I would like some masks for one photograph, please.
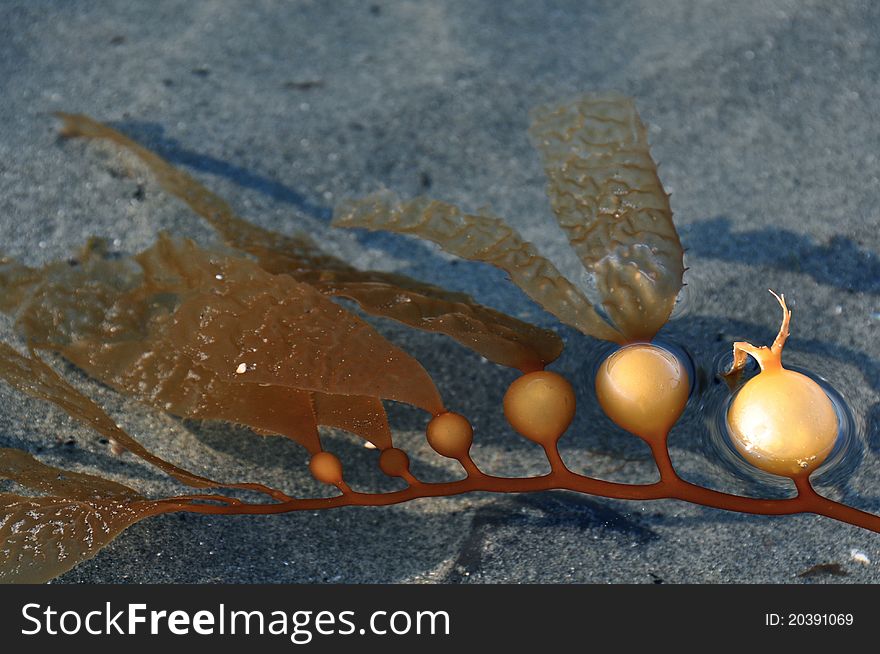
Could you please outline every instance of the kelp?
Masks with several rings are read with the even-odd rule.
[[[684,270],[682,247],[672,219],[670,203],[657,174],[657,167],[650,154],[646,130],[631,98],[616,94],[588,95],[563,105],[539,108],[533,111],[530,136],[542,156],[548,181],[547,190],[554,212],[572,247],[595,280],[605,311],[628,340],[650,340],[668,320],[681,287]]]
[[[429,285],[399,274],[380,271],[362,271],[323,251],[306,235],[285,235],[258,227],[237,216],[227,202],[211,192],[189,175],[173,167],[159,156],[117,131],[85,116],[61,113],[64,135],[106,139],[136,155],[152,172],[163,189],[184,201],[216,230],[229,246],[254,256],[261,267],[272,274],[284,274],[311,285],[323,294],[353,300],[368,314],[391,319],[421,330],[448,335],[493,362],[525,371],[540,369],[557,358],[562,350],[562,341],[552,331],[541,329],[479,304],[467,295]]]
[[[44,464],[21,450],[3,447],[0,451],[0,480],[9,480],[21,489],[16,492],[0,491],[0,583],[34,583],[45,582],[93,556],[127,527],[145,518],[205,501],[228,505],[241,504],[241,500],[221,495],[199,494],[152,500],[122,484],[94,475],[69,471]],[[260,492],[275,502],[293,501],[285,492],[257,483],[234,483],[217,481],[182,468],[153,454],[114,422],[100,406],[74,388],[33,352],[27,357],[5,343],[0,343],[0,377],[15,389],[55,405],[72,417],[103,435],[119,449],[128,451],[188,486],[200,489],[212,488]]]
[[[5,281],[17,289],[16,323],[33,347],[54,349],[98,379],[172,414],[190,418],[219,419],[251,426],[262,433],[283,433],[315,452],[320,450],[316,425],[336,426],[359,434],[381,448],[391,446],[390,431],[381,398],[408,402],[436,414],[444,409],[438,393],[421,364],[378,334],[372,327],[310,287],[283,275],[270,275],[248,259],[206,250],[189,241],[176,241],[163,235],[155,245],[132,259],[106,260],[99,249],[83,252],[70,272],[63,268],[69,264],[51,264],[44,269],[42,281],[35,270],[7,263]],[[15,283],[16,278],[28,279],[30,286]]]
[[[327,296],[350,297],[371,312],[434,332],[447,333],[491,358],[527,369],[542,367],[562,350],[558,337],[474,303],[469,297],[388,273],[361,272],[316,248],[306,237],[288,237],[252,226],[232,214],[227,204],[144,149],[137,151],[158,172],[162,185],[197,208],[243,255],[161,235],[155,245],[132,257],[112,254],[101,239],[93,239],[73,258],[36,269],[7,258],[0,259],[0,310],[10,314],[31,350],[29,357],[0,342],[0,377],[18,390],[52,403],[105,436],[117,451],[127,450],[191,487],[259,491],[282,507],[297,501],[281,491],[256,483],[225,483],[188,471],[151,453],[122,429],[96,403],[75,389],[35,353],[39,349],[55,351],[96,379],[166,412],[185,418],[219,420],[246,425],[261,434],[284,434],[316,455],[321,451],[319,424],[356,433],[384,451],[393,447],[383,399],[410,403],[436,415],[445,410],[437,389],[418,362]],[[0,474],[28,492],[0,494],[0,534],[6,543],[0,554],[0,581],[46,581],[91,556],[133,522],[160,512],[185,509],[206,500],[230,507],[243,505],[240,499],[207,494],[150,500],[131,489],[96,476],[60,471],[16,449],[0,452]],[[253,511],[270,505],[248,504]]]
[[[439,244],[446,251],[466,259],[493,264],[508,273],[511,280],[530,297],[565,323],[598,338],[621,342],[622,336],[599,316],[586,296],[559,272],[555,265],[540,254],[532,244],[526,241],[511,227],[498,217],[482,214],[468,214],[451,204],[426,198],[402,202],[386,191],[361,200],[342,204],[334,213],[333,225],[340,227],[356,227],[415,235]]]
[[[556,444],[575,414],[575,391],[562,375],[541,369],[559,355],[562,341],[555,335],[475,303],[471,298],[391,273],[359,270],[321,251],[307,236],[285,236],[253,225],[236,216],[227,203],[153,153],[123,135],[84,116],[63,114],[66,134],[108,139],[136,154],[158,178],[161,187],[185,201],[220,233],[229,248],[211,248],[161,234],[155,245],[132,257],[110,253],[101,240],[92,240],[74,259],[34,268],[0,257],[0,311],[11,314],[30,351],[26,355],[0,342],[0,377],[17,390],[51,403],[106,437],[117,454],[127,450],[188,486],[262,493],[255,503],[215,491],[153,499],[112,480],[53,467],[20,450],[0,449],[0,582],[46,581],[92,556],[130,524],[170,510],[209,514],[267,514],[348,506],[389,505],[414,499],[480,491],[509,493],[560,489],[628,500],[675,499],[723,509],[764,514],[815,513],[880,532],[880,517],[828,500],[814,491],[806,475],[793,477],[798,495],[787,499],[763,499],[732,495],[691,484],[677,475],[663,435],[649,434],[660,481],[648,484],[624,484],[585,476],[567,468]],[[594,278],[602,300],[601,312],[555,266],[500,219],[486,212],[471,214],[437,200],[401,201],[385,193],[345,205],[336,211],[336,225],[398,231],[432,240],[458,256],[499,266],[536,302],[585,333],[621,343],[652,338],[668,317],[682,281],[681,248],[641,123],[630,99],[608,95],[587,97],[562,106],[536,111],[531,133],[544,158],[554,210],[575,251]],[[262,434],[284,434],[309,450],[312,477],[339,490],[333,496],[297,497],[258,483],[228,483],[195,474],[148,451],[39,356],[46,349],[57,353],[107,385],[179,417],[241,423]],[[352,298],[367,313],[452,337],[489,359],[525,371],[505,393],[504,413],[515,430],[544,448],[550,473],[513,479],[486,474],[470,456],[474,428],[464,416],[445,410],[434,383],[416,360],[386,340],[367,323],[329,298]],[[409,403],[433,414],[426,428],[427,443],[440,455],[459,460],[466,474],[462,480],[425,482],[410,471],[408,453],[393,445],[384,406],[385,399]],[[341,460],[321,447],[319,425],[338,427],[368,439],[381,450],[376,459],[382,473],[402,480],[406,487],[384,492],[360,492],[347,486]]]
[[[673,224],[669,200],[660,183],[656,167],[649,153],[645,129],[630,98],[612,94],[583,97],[569,104],[534,111],[530,134],[543,157],[548,180],[547,191],[558,221],[596,285],[604,312],[614,325],[605,322],[583,293],[501,218],[485,214],[470,214],[449,203],[427,198],[402,201],[385,192],[341,204],[334,213],[334,225],[392,231],[431,240],[449,252],[467,259],[491,263],[502,269],[529,296],[566,323],[594,337],[620,343],[651,340],[668,320],[683,282],[683,250]]]
[[[163,331],[168,346],[175,346],[226,381],[276,385],[304,390],[350,395],[362,395],[405,402],[434,413],[443,412],[443,404],[431,379],[417,361],[381,336],[373,327],[306,284],[298,282],[286,275],[271,275],[247,259],[208,253],[192,242],[161,238],[156,246],[146,252],[150,255],[156,253],[165,260],[166,270],[176,266],[188,288]],[[169,287],[163,284],[158,290],[166,292]]]
[[[172,509],[170,505],[148,500],[129,487],[97,476],[67,471],[47,465],[19,450],[4,448],[0,450],[0,480],[9,480],[21,487],[22,492],[0,492],[0,583],[42,583],[70,569],[79,563],[92,557],[126,528],[140,520]]]
[[[161,235],[155,245],[132,257],[109,253],[105,242],[94,238],[73,258],[36,268],[0,257],[0,310],[12,315],[31,352],[27,356],[0,342],[0,377],[15,389],[51,403],[107,438],[117,453],[127,450],[192,488],[258,491],[275,504],[248,504],[249,511],[282,510],[303,501],[258,483],[225,483],[191,472],[153,454],[117,425],[101,407],[73,387],[37,354],[40,349],[56,352],[94,378],[152,406],[182,418],[216,420],[246,425],[261,434],[282,434],[300,443],[317,458],[322,450],[318,425],[332,426],[357,434],[397,457],[382,400],[407,402],[436,415],[446,411],[436,387],[420,364],[330,297],[349,298],[367,312],[427,331],[447,334],[489,359],[525,371],[539,369],[559,356],[563,344],[556,335],[477,304],[469,297],[392,273],[361,271],[321,251],[307,236],[283,236],[237,218],[227,203],[154,154],[111,129],[82,116],[63,115],[67,133],[109,138],[140,156],[166,190],[184,200],[219,232],[233,251],[200,247],[191,241]],[[22,490],[0,493],[0,582],[44,582],[92,556],[129,525],[151,515],[174,510],[199,510],[195,503],[214,502],[213,511],[246,506],[237,498],[203,493],[151,501],[129,487],[97,476],[65,471],[47,465],[20,450],[0,450],[0,476]]]

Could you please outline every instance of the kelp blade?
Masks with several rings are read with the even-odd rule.
[[[6,479],[41,495],[23,495],[6,492],[0,494],[0,583],[43,583],[69,570],[78,564],[92,557],[125,529],[139,520],[174,509],[169,505],[148,500],[126,486],[96,476],[66,471],[42,463],[20,450],[0,449],[0,479]]]
[[[650,340],[669,318],[682,285],[683,272],[683,250],[672,220],[670,203],[657,174],[657,167],[650,155],[646,132],[631,98],[615,94],[586,96],[568,104],[537,109],[533,113],[530,135],[543,160],[548,180],[547,190],[558,221],[585,267],[594,277],[606,313],[629,341]]]
[[[532,299],[563,322],[597,338],[614,341],[621,341],[621,336],[597,314],[587,297],[559,272],[555,266],[500,218],[482,214],[468,214],[452,204],[426,198],[402,201],[386,191],[357,201],[344,202],[334,214],[333,224],[340,227],[383,230],[412,235],[435,242],[448,252],[462,258],[489,263],[507,272],[511,279]]]
[[[443,409],[435,387],[419,363],[383,339],[372,328],[310,288],[284,276],[270,275],[248,260],[204,250],[193,244],[164,238],[131,261],[124,259],[103,260],[100,249],[81,253],[76,267],[53,263],[38,275],[32,270],[19,271],[32,284],[15,309],[19,326],[31,343],[58,351],[95,377],[158,408],[183,417],[222,420],[248,425],[262,433],[281,433],[297,440],[313,452],[320,450],[317,424],[349,429],[380,447],[390,446],[390,432],[380,394],[437,412]],[[267,355],[246,344],[245,323],[257,314],[250,310],[260,303],[272,316],[297,293],[289,294],[291,285],[332,316],[316,327],[321,312],[305,306],[296,332],[311,344],[315,359],[300,357],[294,362],[305,371],[325,365],[340,369],[339,378],[285,374],[283,365],[273,365],[293,356],[276,342],[259,339],[260,347],[274,350]],[[230,344],[237,340],[247,349],[249,373],[263,355],[263,371],[250,376],[238,373],[238,351],[232,364],[218,363],[216,342]],[[230,315],[221,317],[203,334],[198,324],[221,302],[230,306]],[[358,335],[347,334],[346,347],[326,350],[354,326]],[[357,367],[363,377],[359,382],[339,364]],[[327,397],[318,402],[317,395],[331,396],[337,388],[352,401]],[[297,316],[295,306],[281,320]],[[379,371],[394,372],[398,372],[378,379]],[[265,357],[274,357],[272,372]],[[285,288],[266,291],[279,282]]]
[[[373,327],[321,294],[310,285],[301,283],[286,275],[271,275],[250,260],[203,250],[192,242],[160,238],[155,251],[168,260],[168,269],[180,275],[191,290],[181,295],[168,326],[169,345],[176,345],[207,368],[219,374],[222,380],[241,383],[272,384],[305,390],[344,395],[363,395],[408,403],[432,413],[442,412],[443,404],[431,379],[417,361],[382,337]]]
[[[233,488],[258,491],[283,500],[283,494],[261,484],[253,483],[226,483],[193,473],[159,457],[148,450],[114,422],[112,418],[96,403],[75,389],[39,357],[32,353],[29,357],[20,354],[7,344],[0,341],[0,377],[18,391],[48,402],[62,409],[70,416],[108,438],[110,442],[122,447],[185,484],[197,488]]]

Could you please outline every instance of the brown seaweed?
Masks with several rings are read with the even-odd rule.
[[[163,236],[156,245],[132,260],[106,260],[97,253],[84,251],[75,269],[67,271],[53,263],[45,268],[42,282],[33,270],[18,266],[19,275],[32,283],[28,286],[18,284],[17,324],[33,346],[55,349],[100,380],[170,413],[190,418],[219,419],[248,425],[263,433],[284,433],[314,452],[320,450],[316,425],[323,424],[352,430],[383,448],[390,445],[390,432],[380,398],[409,402],[434,413],[442,411],[442,403],[431,380],[415,360],[385,340],[371,327],[312,289],[285,276],[272,276],[247,259],[203,251],[191,242],[175,242]],[[340,393],[352,399],[346,402],[329,396]],[[14,283],[14,276],[7,271],[6,280]]]
[[[361,271],[322,251],[306,235],[285,235],[261,228],[238,217],[227,202],[211,192],[189,175],[173,167],[157,155],[115,130],[85,116],[61,113],[64,135],[107,139],[135,154],[151,171],[165,190],[183,200],[199,215],[215,228],[230,246],[253,255],[264,269],[273,274],[286,274],[311,285],[324,294],[354,300],[366,313],[395,320],[414,328],[448,335],[493,362],[527,371],[539,369],[556,359],[562,350],[562,342],[552,331],[541,329],[479,304],[467,295],[423,283],[400,274],[377,271]]]
[[[573,248],[595,280],[605,311],[628,340],[650,340],[668,320],[681,287],[684,270],[682,247],[673,223],[670,203],[657,174],[657,167],[650,154],[645,126],[640,119],[632,99],[618,94],[600,94],[585,96],[567,104],[536,109],[533,113],[530,134],[543,159],[548,181],[547,192],[557,219]]]
[[[149,501],[131,488],[96,476],[62,470],[42,463],[20,450],[4,448],[0,450],[0,480],[7,479],[36,495],[5,492],[0,495],[0,583],[43,583],[93,556],[127,527],[142,519],[174,508],[155,501]]]
[[[530,133],[543,158],[548,180],[547,191],[559,224],[595,283],[604,310],[615,327],[609,326],[598,314],[585,295],[502,219],[488,215],[468,214],[451,204],[426,198],[401,202],[386,192],[342,204],[335,213],[334,224],[341,227],[357,227],[411,234],[436,242],[447,251],[467,259],[489,262],[503,269],[524,292],[564,322],[591,336],[620,343],[651,340],[668,320],[683,283],[683,250],[673,223],[668,194],[664,192],[648,148],[646,131],[630,98],[611,94],[586,96],[566,105],[535,110]]]
[[[88,558],[137,520],[172,510],[212,514],[266,514],[347,506],[388,505],[419,498],[473,492],[528,492],[555,488],[627,500],[675,499],[728,510],[778,515],[811,512],[880,532],[880,518],[822,497],[812,487],[807,473],[792,476],[798,495],[783,500],[742,497],[697,486],[678,476],[667,449],[668,420],[648,434],[629,429],[649,442],[660,480],[646,484],[624,484],[592,478],[568,468],[557,447],[575,412],[575,390],[559,373],[539,369],[559,354],[559,337],[475,304],[470,298],[390,273],[359,271],[321,252],[307,237],[279,235],[247,223],[197,182],[124,136],[85,117],[64,115],[68,133],[108,138],[135,152],[154,172],[165,189],[185,200],[243,255],[161,235],[155,245],[135,256],[111,256],[100,241],[91,241],[75,260],[34,268],[0,258],[0,310],[12,314],[31,351],[27,356],[0,342],[0,377],[18,390],[54,404],[124,448],[191,487],[260,491],[260,501],[248,502],[214,492],[150,500],[129,487],[94,475],[60,470],[18,450],[0,449],[0,581],[46,581]],[[532,133],[544,153],[556,214],[585,265],[595,275],[605,311],[618,328],[606,324],[582,293],[502,220],[487,214],[468,215],[449,204],[423,199],[403,203],[383,195],[348,205],[336,215],[338,224],[392,229],[432,239],[457,255],[501,266],[535,300],[581,330],[616,342],[651,338],[667,318],[681,283],[680,247],[641,125],[630,101],[617,96],[596,96],[536,114]],[[330,497],[294,497],[258,483],[225,483],[194,474],[151,453],[37,355],[39,349],[54,351],[121,392],[179,416],[243,423],[260,433],[283,433],[312,452],[309,468],[315,478],[341,491]],[[365,311],[453,337],[491,359],[525,371],[505,393],[504,411],[515,430],[543,446],[551,472],[534,477],[510,478],[486,474],[469,455],[474,430],[465,416],[445,411],[436,388],[420,364],[327,296],[354,298]],[[425,435],[437,453],[460,461],[466,477],[450,482],[424,482],[410,471],[408,454],[393,445],[382,399],[404,401],[433,413]],[[360,492],[347,485],[340,460],[321,449],[318,425],[336,426],[369,439],[381,450],[377,461],[384,474],[402,479],[406,486],[389,492]],[[644,343],[618,352],[655,348]],[[652,428],[665,417],[648,415]]]
[[[410,234],[438,243],[444,250],[466,259],[490,263],[506,271],[512,280],[530,297],[561,320],[585,333],[601,339],[622,342],[624,337],[599,316],[586,296],[559,272],[556,267],[500,218],[483,214],[467,214],[451,204],[422,197],[408,202],[401,202],[388,193],[379,193],[359,201],[344,203],[335,211],[333,223],[339,227],[356,227]]]
[[[286,499],[286,495],[261,484],[251,483],[223,483],[191,472],[164,460],[150,452],[126,432],[96,403],[75,389],[47,364],[35,354],[24,356],[5,343],[0,342],[0,378],[19,391],[58,406],[76,420],[100,433],[118,448],[123,448],[160,469],[184,484],[197,488],[232,488],[263,492],[277,499]]]

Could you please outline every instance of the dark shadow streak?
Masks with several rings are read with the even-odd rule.
[[[483,564],[483,555],[486,533],[500,526],[514,527],[527,525],[539,528],[558,526],[573,526],[581,530],[604,529],[614,534],[634,538],[640,544],[659,539],[659,535],[652,529],[620,512],[610,508],[602,501],[563,491],[549,491],[538,494],[529,494],[507,497],[480,508],[474,514],[470,530],[462,544],[458,555],[442,583],[465,583],[470,575],[480,570]]]
[[[109,124],[140,143],[144,144],[172,164],[185,166],[195,170],[226,178],[243,187],[254,190],[282,203],[290,205],[308,216],[324,221],[329,221],[332,216],[332,208],[314,202],[298,191],[277,181],[223,160],[187,149],[178,140],[165,136],[163,126],[154,123],[128,121]]]
[[[725,217],[717,217],[682,226],[679,230],[690,251],[697,256],[735,262],[764,265],[779,269],[805,273],[820,283],[852,292],[880,294],[880,256],[842,235],[835,235],[825,244],[818,243],[807,236],[786,229],[770,228],[735,233],[731,232],[732,221]]]
[[[0,447],[18,449],[38,457],[50,455],[59,459],[48,460],[48,464],[58,467],[66,467],[72,464],[94,467],[101,472],[93,473],[100,476],[104,473],[119,473],[135,479],[152,482],[169,480],[168,475],[132,454],[127,452],[117,455],[110,453],[110,446],[106,444],[106,453],[89,449],[74,444],[56,445],[44,445],[27,438],[15,438],[0,434]],[[63,464],[60,460],[63,453]]]

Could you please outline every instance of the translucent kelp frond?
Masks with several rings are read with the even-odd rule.
[[[96,476],[69,471],[61,472],[57,469],[42,463],[25,452],[10,448],[0,448],[0,478],[13,481],[24,488],[46,495],[64,497],[74,500],[112,499],[125,500],[133,500],[144,499],[139,493],[124,485]]]
[[[44,464],[24,451],[5,448],[0,450],[0,479],[9,480],[27,490],[29,494],[0,493],[0,579],[0,583],[43,583],[92,557],[125,529],[139,520],[169,510],[162,503],[148,500],[127,486],[99,477],[60,469]]]
[[[168,339],[158,333],[154,338],[136,342],[105,344],[92,341],[81,341],[62,349],[64,356],[96,378],[155,407],[181,417],[205,420],[220,420],[247,426],[264,435],[281,434],[299,443],[313,453],[321,450],[317,427],[323,425],[341,428],[365,438],[381,448],[390,446],[390,433],[384,408],[378,398],[355,396],[340,396],[300,390],[278,385],[228,382],[221,380],[219,374],[200,365],[183,352],[166,350]]]
[[[586,296],[562,275],[552,263],[541,255],[531,243],[524,241],[518,233],[501,219],[490,215],[467,214],[454,205],[426,198],[403,201],[384,191],[357,201],[350,201],[340,206],[335,213],[333,223],[340,227],[356,227],[415,235],[439,244],[444,250],[466,259],[490,263],[507,272],[512,280],[531,298],[562,321],[596,338],[620,342],[623,338],[598,315]]]
[[[366,313],[395,320],[420,330],[445,334],[494,363],[518,369],[524,372],[540,369],[556,359],[563,350],[563,342],[554,332],[536,327],[476,303],[470,297],[459,298],[440,289],[435,291],[428,288],[406,288],[389,281],[375,282],[324,280],[314,284],[315,288],[324,294],[354,300]]]
[[[152,250],[167,260],[169,270],[178,270],[190,288],[182,294],[164,333],[170,346],[177,346],[204,367],[217,373],[220,380],[239,383],[269,384],[325,393],[368,396],[405,402],[434,413],[443,412],[443,404],[431,379],[417,361],[385,339],[368,324],[322,295],[310,285],[300,283],[288,276],[269,274],[252,261],[203,250],[190,241],[174,241],[164,236]],[[167,292],[179,290],[175,283],[154,290]]]
[[[0,295],[0,312],[11,312],[31,290],[37,284],[42,280],[43,276],[41,271],[27,266],[9,257],[0,256],[0,287],[3,291]]]
[[[56,350],[97,379],[156,407],[182,417],[221,420],[247,425],[262,433],[282,433],[314,452],[321,450],[316,427],[321,424],[350,430],[382,448],[390,446],[390,431],[380,396],[407,401],[434,413],[443,409],[435,387],[419,363],[386,341],[375,330],[309,287],[284,276],[271,276],[249,260],[207,252],[188,242],[176,242],[166,237],[132,260],[83,256],[67,276],[64,264],[51,264],[43,269],[44,277],[16,307],[18,324],[31,343]],[[299,322],[288,351],[276,336],[265,334],[257,339],[265,353],[248,344],[247,372],[254,373],[262,355],[262,371],[248,378],[237,361],[216,371],[216,341],[245,343],[244,327],[232,319],[233,331],[214,333],[195,324],[219,302],[231,303],[237,315],[256,316],[248,309],[260,304],[277,319]],[[272,308],[272,304],[286,305],[296,294],[292,287],[309,297],[309,307],[291,304],[285,309]],[[340,371],[334,380],[320,372],[305,380],[302,371],[325,366]],[[284,359],[294,360],[300,372],[296,379],[285,370]],[[336,339],[344,341],[338,352],[328,352]],[[221,330],[229,327],[225,321],[213,326]],[[272,325],[276,333],[287,327]]]
[[[133,261],[104,259],[104,242],[93,238],[75,257],[66,261],[52,262],[41,268],[30,268],[10,261],[6,268],[7,274],[0,274],[0,297],[4,298],[0,310],[15,316],[19,331],[27,335],[30,344],[41,348],[45,344],[64,344],[76,339],[95,335],[102,327],[113,323],[113,339],[124,333],[131,339],[140,334],[147,319],[144,315],[119,313],[113,306],[116,297],[139,284],[140,274],[137,265]]]
[[[341,429],[364,437],[379,449],[385,449],[392,446],[392,438],[385,410],[380,400],[374,397],[351,395],[347,396],[321,393],[312,393],[312,405],[318,424]]]
[[[313,270],[339,268],[343,270],[352,269],[347,264],[320,251],[306,235],[282,236],[266,230],[252,230],[253,226],[237,217],[229,204],[224,200],[204,187],[189,175],[173,167],[158,155],[116,130],[84,115],[59,112],[55,114],[63,121],[61,136],[68,137],[99,138],[109,140],[132,152],[146,164],[164,190],[186,202],[194,211],[208,221],[234,247],[239,247],[239,235],[244,239],[242,244],[274,252],[282,250],[277,247],[282,244],[287,264],[293,269]]]
[[[184,172],[175,168],[160,157],[117,131],[83,115],[58,114],[64,122],[63,135],[107,139],[129,150],[145,163],[165,190],[181,199],[218,231],[228,245],[255,256],[261,267],[272,274],[285,274],[312,285],[324,294],[354,300],[366,313],[395,320],[418,329],[450,336],[493,362],[527,371],[540,368],[556,359],[562,351],[562,342],[552,331],[541,329],[478,304],[466,294],[453,292],[397,274],[378,271],[361,271],[319,249],[307,236],[282,234],[256,226],[236,216],[229,204]]]
[[[169,339],[157,334],[143,340],[113,343],[84,340],[64,347],[60,350],[66,358],[95,378],[154,407],[179,417],[204,420],[221,420],[248,426],[264,434],[282,434],[301,444],[312,452],[320,451],[316,421],[309,392],[284,387],[229,383],[220,380],[217,373],[200,366],[184,353],[168,349]]]
[[[683,268],[683,250],[673,223],[669,199],[660,182],[655,164],[650,155],[646,132],[631,98],[615,94],[586,96],[568,104],[538,109],[533,112],[530,134],[543,159],[548,181],[547,189],[558,221],[587,270],[594,276],[606,313],[629,340],[650,340],[668,319],[682,285]]]

